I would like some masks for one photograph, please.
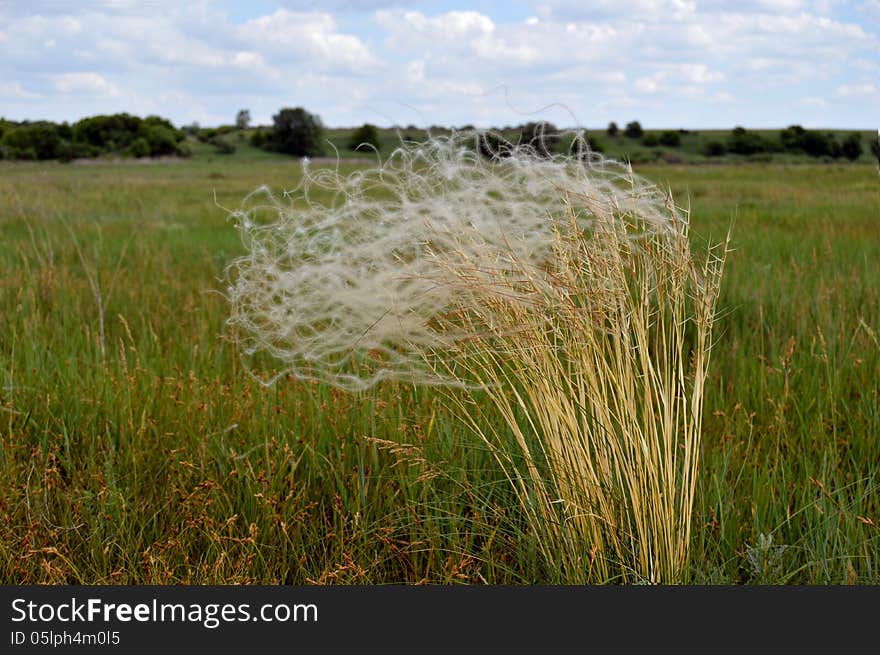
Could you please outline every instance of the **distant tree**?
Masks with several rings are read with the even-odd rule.
[[[878,138],[872,141],[870,146],[872,154],[876,157],[878,161],[878,165],[880,165],[880,134],[878,134]]]
[[[841,143],[837,141],[835,134],[829,132],[825,135],[827,142],[828,155],[835,159],[839,158],[843,156],[843,151]]]
[[[703,150],[703,154],[708,157],[719,157],[724,155],[727,151],[725,144],[720,141],[715,140],[707,142]]]
[[[824,134],[820,132],[810,130],[805,132],[803,136],[802,147],[807,154],[814,157],[831,156],[840,156],[839,145],[832,134]]]
[[[308,112],[299,106],[295,108],[283,108],[273,116],[273,129],[267,136],[265,148],[296,156],[317,156],[323,153],[322,143],[323,127],[319,117]]]
[[[248,129],[251,121],[251,117],[250,113],[248,109],[242,109],[237,112],[235,123],[236,128],[240,130],[244,130]]]
[[[589,148],[591,152],[601,153],[605,152],[605,147],[602,141],[588,134],[586,137]]]
[[[351,136],[348,145],[348,149],[353,151],[362,150],[380,150],[381,146],[378,129],[372,124],[366,123],[354,131]]]
[[[611,121],[606,130],[607,136],[616,137],[619,132],[619,128],[616,122]]]
[[[138,137],[142,122],[141,118],[125,113],[120,113],[111,115],[98,115],[82,119],[72,126],[74,140],[85,143],[105,152],[117,152],[125,150],[134,139]]]
[[[227,155],[235,153],[236,147],[228,138],[218,135],[211,139],[210,143],[213,145],[217,154]]]
[[[166,119],[154,115],[148,116],[144,119],[124,113],[109,115],[99,115],[80,120],[70,128],[74,145],[80,149],[87,146],[97,152],[131,153],[130,148],[135,139],[143,139],[148,143],[151,156],[172,155],[183,155],[185,150],[184,144],[185,134]],[[142,150],[142,144],[134,148],[135,152]]]
[[[250,138],[250,145],[254,147],[261,148],[265,145],[267,138],[266,134],[263,130],[257,129],[252,134]]]
[[[169,120],[156,115],[150,115],[143,119],[142,123],[149,126],[155,126],[164,128],[176,134],[179,132]]]
[[[795,150],[804,150],[804,139],[807,131],[800,125],[791,125],[780,132],[779,137],[780,142],[783,148],[790,151]]]
[[[765,152],[769,150],[768,144],[758,133],[750,132],[741,126],[737,126],[732,131],[728,138],[727,145],[728,150],[733,153],[745,155],[749,155],[761,152]]]
[[[200,127],[198,122],[195,121],[190,124],[183,126],[182,131],[185,134],[192,137],[197,137],[200,131]]]
[[[634,139],[638,139],[642,138],[644,132],[642,127],[638,121],[632,121],[626,125],[624,133],[626,137]]]
[[[145,139],[149,145],[149,156],[168,156],[178,154],[178,137],[177,133],[174,129],[158,123],[149,124],[145,121],[138,130],[139,138]]]
[[[550,157],[560,140],[557,127],[550,122],[530,122],[519,126],[520,136],[519,140],[522,145],[526,145],[533,149],[536,154],[541,157]]]
[[[58,134],[58,126],[53,123],[40,121],[21,125],[6,130],[0,140],[6,151],[7,158],[16,159],[37,159],[44,160],[57,158],[61,152],[64,142]]]
[[[142,137],[138,137],[132,142],[127,149],[127,153],[131,156],[137,158],[146,157],[150,155],[150,145],[146,138]]]
[[[643,136],[642,141],[643,145],[647,147],[655,147],[659,145],[660,141],[656,134],[648,133]]]
[[[666,130],[659,137],[659,143],[665,146],[675,148],[679,147],[681,141],[679,132],[670,130]]]
[[[813,130],[807,130],[799,125],[792,125],[780,132],[779,139],[781,145],[786,151],[802,152],[814,157],[828,157],[837,158],[846,154],[843,145],[839,143],[833,133],[824,133]],[[861,154],[861,142],[858,138],[859,153],[856,158]],[[853,152],[855,143],[850,143],[849,147]]]
[[[480,153],[484,156],[490,159],[497,159],[509,157],[512,151],[513,145],[502,137],[496,132],[487,132],[482,133],[479,137],[478,148]]]

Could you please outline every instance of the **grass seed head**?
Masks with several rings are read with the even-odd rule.
[[[442,320],[469,302],[471,282],[487,281],[501,271],[514,271],[524,263],[540,264],[553,256],[555,223],[573,215],[580,230],[592,231],[596,215],[615,215],[631,239],[647,232],[679,230],[684,223],[661,190],[634,175],[630,168],[590,152],[583,137],[575,135],[570,153],[549,156],[528,145],[507,144],[503,150],[487,158],[484,133],[459,133],[418,143],[405,142],[380,165],[348,174],[304,164],[301,185],[279,197],[264,187],[252,193],[234,215],[247,253],[228,266],[230,319],[247,355],[263,351],[283,363],[282,373],[322,381],[351,390],[364,389],[387,377],[431,384],[459,382],[442,374],[424,358],[471,336],[454,329],[452,321]]]

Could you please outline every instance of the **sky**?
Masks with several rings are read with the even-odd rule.
[[[142,116],[158,114],[180,126],[232,124],[239,109],[248,109],[255,124],[269,124],[279,108],[303,106],[331,127],[376,124],[497,127],[544,119],[562,127],[598,127],[637,120],[646,128],[776,128],[798,123],[809,128],[880,128],[880,0],[514,0],[507,2],[432,0],[424,2],[401,0],[192,0],[184,3],[165,0],[0,0],[0,116],[14,120],[74,121],[86,116],[124,111]]]

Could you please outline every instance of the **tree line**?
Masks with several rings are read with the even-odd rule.
[[[272,116],[272,125],[252,128],[250,111],[244,108],[236,114],[235,123],[214,128],[201,128],[196,124],[177,129],[169,120],[154,115],[143,118],[125,113],[89,117],[71,124],[46,121],[17,122],[0,119],[0,159],[33,160],[57,159],[62,161],[107,155],[136,157],[189,156],[191,152],[187,136],[212,145],[219,154],[232,154],[237,148],[228,135],[237,131],[240,140],[247,138],[252,147],[299,157],[320,157],[326,150],[325,129],[320,117],[301,107],[284,107]],[[858,160],[863,152],[861,133],[855,132],[840,136],[832,132],[806,129],[799,125],[792,125],[774,134],[752,131],[738,125],[725,136],[714,133],[700,142],[701,155],[712,158],[729,154],[751,156],[766,153],[791,153],[821,158]],[[563,140],[562,132],[550,122],[529,122],[524,124],[483,131],[475,147],[487,157],[507,157],[516,145],[526,145],[541,157],[571,149],[571,139]],[[682,137],[693,133],[684,129],[647,132],[635,119],[621,128],[612,121],[603,134],[589,133],[586,139],[590,150],[603,153],[609,145],[677,149],[682,147]],[[368,122],[352,131],[346,146],[351,151],[379,152],[382,147],[379,128]],[[880,163],[880,141],[871,141],[871,150]],[[420,138],[397,130],[406,141]],[[408,126],[406,132],[416,132],[416,126]],[[432,132],[448,129],[434,126]],[[474,129],[465,125],[462,130]]]
[[[741,155],[753,155],[761,153],[780,153],[785,152],[806,155],[817,158],[824,158],[858,160],[862,154],[862,135],[857,132],[851,132],[841,139],[833,132],[806,129],[799,125],[791,125],[774,136],[748,130],[741,126],[734,127],[726,138],[714,138],[703,144],[702,153],[708,157],[720,157],[729,153]],[[659,134],[646,134],[638,121],[634,121],[627,124],[622,132],[615,122],[610,123],[606,131],[608,137],[623,137],[641,142],[644,147],[666,146],[673,148],[680,147],[681,135],[690,133],[686,130],[666,130]],[[880,160],[880,143],[874,141],[871,145],[872,153]]]
[[[840,137],[832,132],[806,129],[799,125],[791,125],[775,135],[753,131],[737,126],[724,137],[714,136],[702,144],[702,154],[707,157],[720,157],[728,154],[741,155],[755,155],[761,153],[790,153],[822,158],[858,160],[863,153],[862,135],[855,131]],[[253,146],[297,156],[318,156],[324,153],[323,127],[320,118],[302,108],[284,108],[273,116],[273,125],[268,129],[255,131],[250,138]],[[571,141],[564,141],[560,130],[550,122],[529,122],[518,126],[485,131],[478,145],[480,152],[489,157],[506,157],[512,150],[514,145],[526,145],[541,157],[570,148]],[[604,139],[625,140],[650,148],[663,146],[674,149],[682,147],[682,136],[692,133],[687,130],[664,130],[659,133],[647,133],[638,121],[631,121],[621,130],[614,121],[608,125]],[[370,124],[364,124],[353,132],[348,144],[350,150],[381,150],[378,128]],[[603,139],[593,133],[586,136],[590,150],[604,152],[607,145]],[[880,142],[874,140],[870,147],[880,162]],[[406,130],[414,130],[416,126],[411,126]]]
[[[176,156],[187,156],[191,153],[185,142],[186,135],[166,119],[153,115],[142,118],[124,112],[111,115],[101,115],[85,118],[72,124],[46,121],[17,122],[0,119],[0,159],[31,160],[43,160],[56,159],[63,161],[109,155],[137,157]]]

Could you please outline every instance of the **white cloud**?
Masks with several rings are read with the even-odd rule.
[[[422,60],[416,60],[411,62],[407,66],[407,78],[412,82],[420,83],[425,79],[425,62]]]
[[[659,64],[659,69],[651,75],[637,79],[634,85],[635,90],[642,93],[653,94],[665,87],[667,90],[677,92],[690,97],[696,97],[702,95],[706,86],[724,80],[724,75],[718,71],[714,71],[704,64]]]
[[[808,96],[810,97],[805,97],[800,100],[801,104],[805,106],[820,109],[824,109],[828,107],[828,102],[825,98],[816,96]]]
[[[708,66],[704,64],[693,64],[688,63],[675,65],[672,67],[682,79],[690,83],[703,85],[720,81],[724,79],[724,75],[717,71],[710,70]]]
[[[322,69],[334,69],[354,73],[362,73],[378,67],[380,63],[359,38],[351,35],[340,33],[333,16],[327,13],[313,12],[293,12],[280,8],[272,14],[252,19],[235,29],[236,37],[253,49],[263,51],[279,60],[298,59]]]
[[[858,84],[848,84],[837,86],[836,93],[841,96],[872,96],[878,94],[878,89],[874,84],[868,83],[862,83]]]
[[[433,16],[429,16],[417,11],[399,11],[383,10],[374,13],[374,19],[387,35],[387,44],[396,49],[406,51],[428,47],[435,48],[441,44],[461,50],[469,50],[473,44],[474,40],[488,37],[495,31],[495,23],[488,17],[475,11],[455,11]]]
[[[233,20],[216,0],[194,0],[183,5],[169,0],[62,3],[51,1],[11,5],[0,3],[0,95],[22,119],[51,110],[61,120],[118,107],[129,111],[166,113],[177,122],[228,120],[244,105],[262,122],[284,104],[299,104],[319,113],[327,124],[354,124],[376,118],[368,112],[382,108],[392,122],[408,122],[400,112],[422,112],[419,122],[464,124],[484,117],[495,125],[522,120],[524,113],[558,102],[585,124],[637,118],[645,124],[696,124],[719,116],[748,125],[804,110],[804,98],[820,98],[837,117],[870,116],[870,103],[853,103],[852,98],[875,98],[880,49],[880,0],[868,0],[855,9],[837,0],[610,0],[526,0],[528,18],[509,19],[491,3],[478,3],[479,10],[447,10],[438,2],[418,5],[407,0],[286,0],[268,13]],[[63,103],[50,102],[63,93]]]
[[[115,96],[119,93],[117,87],[104,78],[102,75],[94,72],[77,72],[63,74],[55,77],[54,85],[56,90],[64,94],[86,94],[108,96]]]
[[[652,76],[640,78],[635,81],[634,88],[641,93],[652,94],[657,92],[660,87],[660,83],[664,76],[662,73],[657,73]]]
[[[870,20],[880,25],[880,0],[864,0],[859,6],[859,11]]]
[[[9,100],[22,100],[35,99],[41,97],[37,94],[32,93],[27,90],[18,82],[0,82],[0,99]]]
[[[697,3],[693,0],[594,0],[590,2],[584,2],[580,0],[544,0],[532,3],[539,16],[546,18],[565,21],[592,21],[610,18],[625,18],[630,20],[647,21],[681,19],[694,13]]]

